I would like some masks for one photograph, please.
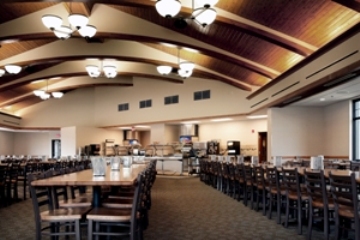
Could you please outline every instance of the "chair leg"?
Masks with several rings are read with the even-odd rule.
[[[80,223],[78,219],[76,222],[75,220],[75,226],[76,240],[81,240],[80,229]]]
[[[311,205],[309,207],[309,212],[308,225],[307,240],[311,240],[312,231],[313,217],[313,209]]]
[[[88,240],[92,240],[92,235],[93,237],[92,233],[93,229],[93,224],[92,220],[88,220],[88,238],[87,236]]]
[[[280,224],[281,222],[281,212],[282,196],[279,194],[277,194],[277,224]]]
[[[244,195],[243,202],[245,206],[247,206],[248,192],[247,186],[248,185],[244,184]]]
[[[302,233],[302,207],[301,202],[299,199],[297,202],[298,218],[298,234],[301,235]]]
[[[263,216],[267,215],[266,214],[266,192],[265,187],[262,191],[263,195],[262,196],[262,204],[263,206],[262,205],[263,210],[262,208]]]
[[[329,213],[327,209],[324,209],[324,236],[326,240],[330,239],[329,238]]]
[[[285,215],[286,213],[285,227],[288,228],[289,216],[289,210],[290,202],[288,197],[286,203],[287,204],[286,207],[286,212]]]
[[[271,219],[272,217],[272,206],[273,202],[272,204],[273,196],[270,192],[269,204],[268,215],[268,219]]]

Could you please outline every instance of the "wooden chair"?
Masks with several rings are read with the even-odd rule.
[[[272,217],[272,209],[273,205],[276,205],[277,209],[277,222],[279,225],[281,217],[281,212],[282,196],[286,196],[286,192],[284,188],[280,189],[279,173],[278,172],[276,167],[272,166],[266,166],[265,173],[266,171],[266,182],[267,184],[266,189],[269,194],[269,201],[268,218],[271,219]]]
[[[262,205],[262,209],[263,215],[266,215],[266,186],[264,174],[264,170],[262,166],[259,165],[254,167],[254,183],[253,183],[255,194],[256,192],[256,211],[260,210],[259,209],[259,204],[261,198]]]
[[[253,209],[254,193],[254,181],[252,173],[252,169],[251,165],[247,164],[244,164],[243,167],[243,174],[245,178],[245,186],[244,199],[244,203],[246,207],[249,199],[250,197],[251,205],[251,209]]]
[[[141,224],[140,219],[139,213],[141,209],[141,205],[143,181],[144,177],[142,174],[139,174],[136,187],[135,194],[132,205],[132,209],[114,209],[101,207],[99,208],[95,208],[87,214],[88,226],[88,240],[92,240],[93,236],[123,236],[130,237],[130,240],[141,238],[142,234]],[[110,227],[114,226],[126,228],[121,232],[116,232],[108,231],[108,227],[105,231],[100,228],[102,226]],[[95,229],[92,227],[95,223]]]
[[[7,205],[7,200],[5,192],[6,192],[6,188],[7,172],[7,168],[8,168],[7,164],[0,164],[0,205],[4,205],[3,206]]]
[[[355,233],[355,240],[360,240],[360,228],[359,205],[359,198],[358,200],[359,192],[359,187],[355,179],[355,173],[352,172],[350,176],[342,176],[334,175],[330,172],[329,176],[330,180],[331,190],[335,205],[335,226],[336,224],[335,233],[335,239],[339,239],[341,236],[342,230],[349,230],[352,221],[354,223]]]
[[[286,191],[286,216],[285,227],[287,228],[289,223],[290,209],[295,210],[295,215],[297,215],[298,230],[298,234],[302,234],[302,213],[304,208],[306,211],[306,206],[309,198],[307,194],[304,190],[300,188],[300,180],[297,168],[288,169],[282,168],[282,172],[283,180]]]
[[[316,212],[318,213],[319,217],[321,217],[324,223],[324,239],[329,239],[329,231],[330,225],[329,223],[330,213],[335,210],[334,202],[326,188],[326,183],[323,171],[316,172],[312,171],[305,171],[305,181],[307,190],[309,197],[309,211],[308,228],[308,232],[307,239],[311,239],[313,220],[314,222]],[[322,216],[319,215],[322,213]]]
[[[36,240],[40,240],[42,237],[42,235],[52,236],[60,236],[75,235],[76,240],[81,240],[80,224],[80,220],[84,217],[86,212],[82,210],[68,209],[55,209],[54,200],[52,196],[52,192],[49,188],[32,186],[31,183],[36,180],[45,178],[45,174],[30,174],[29,177],[29,187],[31,195],[33,206],[35,219],[36,231]],[[66,226],[66,230],[73,229],[75,231],[70,231],[60,232],[60,226]],[[47,206],[47,210],[43,211],[39,209],[44,206]],[[42,224],[49,224],[43,228]]]
[[[17,201],[18,199],[18,177],[20,169],[20,162],[16,163],[17,162],[13,162],[8,166],[7,181],[6,179],[7,189],[7,197],[9,205],[12,201]]]
[[[235,176],[236,182],[235,186],[237,189],[237,194],[238,192],[237,199],[239,201],[240,201],[242,197],[243,201],[244,200],[245,184],[245,179],[243,169],[243,164],[237,164],[235,167]]]

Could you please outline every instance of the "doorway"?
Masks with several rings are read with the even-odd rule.
[[[258,143],[259,159],[259,163],[266,162],[267,160],[267,132],[258,132]]]
[[[51,158],[54,158],[59,159],[61,155],[61,140],[59,139],[55,139],[51,140]]]

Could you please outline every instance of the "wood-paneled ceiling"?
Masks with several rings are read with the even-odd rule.
[[[22,65],[22,72],[16,75],[6,74],[0,78],[0,108],[4,109],[11,106],[13,112],[41,101],[32,94],[33,90],[46,87],[52,91],[71,91],[79,88],[105,85],[131,87],[132,85],[121,80],[123,76],[143,77],[161,81],[169,81],[175,84],[182,83],[183,79],[174,74],[160,76],[156,70],[156,66],[162,64],[176,66],[178,53],[183,60],[193,61],[196,66],[192,77],[208,79],[212,81],[220,81],[250,93],[272,81],[350,29],[358,26],[360,21],[360,3],[352,0],[274,0],[270,1],[258,0],[220,0],[215,7],[217,11],[217,17],[214,23],[204,28],[187,19],[188,26],[182,29],[178,28],[174,25],[176,19],[167,19],[160,16],[155,9],[155,1],[147,0],[86,0],[66,2],[54,0],[36,0],[32,1],[10,0],[1,0],[0,5],[0,68],[7,64]],[[97,27],[97,33],[91,41],[87,41],[75,33],[69,40],[60,40],[49,30],[42,25],[41,16],[47,13],[62,16],[64,21],[69,13],[81,13],[89,16],[91,24]],[[103,83],[103,79],[83,81],[87,76],[84,66],[90,61],[98,63],[109,58],[119,66],[134,66],[127,69],[120,68],[118,78]],[[188,17],[191,13],[191,1],[182,0],[182,8],[179,16]],[[72,79],[76,82],[77,77],[82,79],[78,84],[68,85],[67,80]]]

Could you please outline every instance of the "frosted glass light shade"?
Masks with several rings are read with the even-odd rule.
[[[116,77],[117,73],[116,68],[115,66],[104,66],[103,69],[104,72],[106,77],[108,78],[112,78]]]
[[[87,67],[86,65],[86,70],[88,73],[90,77],[95,78],[99,77],[101,73],[98,66],[92,65],[88,65]]]
[[[160,74],[165,75],[169,74],[171,72],[172,68],[171,66],[159,66],[158,65],[157,70]]]
[[[51,30],[53,31],[54,30],[62,25],[62,18],[55,15],[49,14],[45,14],[47,15],[42,16],[42,21],[45,26],[46,27]]]
[[[181,69],[179,69],[178,72],[179,76],[183,78],[187,78],[191,76],[192,75],[192,71],[188,71]]]
[[[68,20],[71,25],[72,26],[73,26],[77,29],[81,29],[81,28],[86,26],[88,24],[89,20],[85,15],[81,14],[72,14],[68,16]]]
[[[188,71],[192,71],[194,69],[195,65],[193,62],[189,61],[182,61],[184,62],[180,62],[179,66],[181,70]]]
[[[6,65],[5,68],[6,71],[11,74],[17,74],[21,71],[21,67],[16,65]]]
[[[180,1],[176,0],[158,0],[155,5],[157,12],[163,17],[169,18],[173,17],[179,13],[181,8],[181,5]]]
[[[5,70],[1,69],[0,70],[0,77],[1,77],[5,74]]]
[[[54,34],[59,38],[63,40],[68,39],[71,35],[73,31],[72,30],[70,27],[62,25],[62,26],[59,27],[54,30]]]
[[[45,93],[41,95],[40,94],[40,98],[43,100],[49,99],[50,98],[50,94],[46,93]]]
[[[52,92],[52,96],[55,98],[61,98],[63,95],[63,93],[61,92]]]
[[[97,30],[97,28],[95,26],[91,25],[87,25],[85,26],[80,28],[78,31],[81,36],[87,38],[91,38],[96,34]]]
[[[44,94],[45,94],[45,91],[43,90],[35,90],[33,91],[34,95],[39,97]]]
[[[216,14],[217,16],[216,10],[212,8],[208,8],[202,7],[204,8],[198,8],[193,11],[193,16],[197,22],[204,27],[212,23],[216,18]]]

